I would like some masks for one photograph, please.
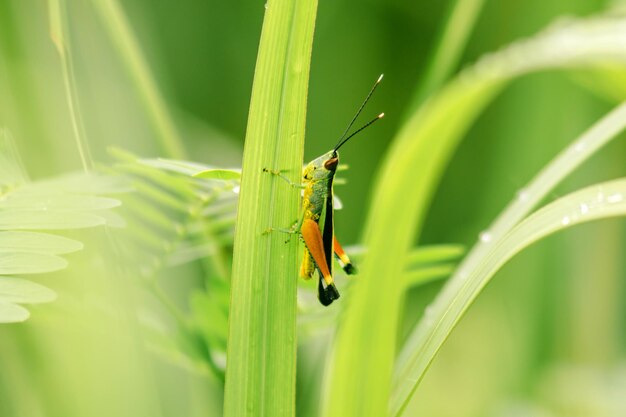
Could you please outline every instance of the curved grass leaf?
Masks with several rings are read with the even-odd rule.
[[[424,267],[425,265],[458,259],[465,253],[465,248],[463,245],[453,244],[438,244],[434,245],[422,246],[415,249],[407,255],[406,264],[407,269],[411,269],[414,267]]]
[[[445,278],[450,276],[455,269],[455,265],[451,264],[444,264],[442,265],[428,266],[410,271],[403,275],[402,279],[404,284],[407,288],[419,286]]]
[[[517,43],[501,52],[486,57],[460,75],[414,113],[400,131],[377,178],[372,207],[369,213],[365,238],[369,253],[362,269],[362,274],[339,330],[327,380],[324,406],[325,416],[343,416],[348,415],[379,416],[388,413],[396,335],[399,319],[399,306],[403,297],[402,284],[391,279],[380,285],[381,277],[399,276],[407,253],[419,230],[438,179],[451,154],[470,125],[502,88],[515,77],[534,71],[556,68],[590,67],[610,61],[624,66],[626,62],[626,19],[619,16],[604,16],[598,18],[569,22],[555,26],[533,39]],[[394,395],[392,410],[393,415],[401,412]],[[403,380],[402,384],[414,386],[415,380]],[[381,342],[374,345],[368,343],[373,337]]]
[[[391,405],[394,415],[401,412],[403,404],[424,374],[436,353],[472,302],[501,266],[526,247],[548,235],[580,223],[609,217],[626,216],[626,178],[592,186],[570,194],[547,205],[531,215],[497,241],[479,243],[483,250],[483,255],[470,267],[464,265],[432,304],[426,309],[427,313],[411,336],[404,354],[411,357],[400,357],[398,372],[393,380],[397,383]]]
[[[626,128],[626,103],[619,106],[585,132],[541,171],[517,196],[494,222],[487,232],[488,241],[497,243],[506,234],[544,198],[551,190],[577,167]],[[446,338],[431,341],[439,346],[433,351],[422,350],[425,342],[423,330],[424,319],[416,327],[399,355],[396,365],[393,382],[393,394],[391,400],[392,415],[397,415],[408,400],[426,371],[428,365]],[[475,269],[488,255],[489,245],[476,245],[461,264],[448,285],[453,288],[458,287],[458,283],[467,279],[467,271]],[[450,291],[447,285],[435,302],[439,303],[450,302]],[[580,210],[585,211],[589,208],[582,203]]]
[[[429,59],[425,73],[408,107],[408,113],[416,110],[427,97],[442,86],[457,67],[472,30],[479,16],[484,4],[485,0],[456,0],[450,7],[446,21],[439,35],[435,49]]]

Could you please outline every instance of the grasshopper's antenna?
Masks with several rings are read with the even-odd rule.
[[[334,149],[335,152],[344,144],[351,138],[380,119],[384,117],[384,113],[380,113],[380,114],[363,126],[351,134],[336,145]]]
[[[363,109],[380,82],[382,81],[384,74],[381,74],[371,89],[363,102],[352,119],[342,135],[338,141],[338,143],[334,149],[337,150],[345,141],[344,139]],[[367,125],[368,127],[373,121]],[[357,132],[363,129],[364,127],[357,131]],[[354,135],[353,133],[350,137]]]

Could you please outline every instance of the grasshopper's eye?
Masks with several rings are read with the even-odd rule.
[[[324,167],[328,170],[334,171],[336,168],[338,164],[338,159],[337,157],[333,157],[324,162]]]

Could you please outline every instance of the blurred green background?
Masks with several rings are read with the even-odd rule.
[[[407,415],[443,416],[626,416],[626,266],[624,262],[626,223],[619,219],[584,225],[540,242],[507,265],[481,296],[444,347],[415,396]],[[96,243],[66,271],[40,278],[61,294],[58,302],[36,308],[28,323],[0,326],[0,416],[210,416],[222,413],[218,381],[162,360],[138,336],[134,301],[136,285],[117,278],[115,267],[101,262]],[[336,215],[337,236],[348,245],[359,242],[373,177],[386,147],[403,120],[451,1],[365,1],[320,1],[312,61],[305,160],[312,159],[333,145],[373,81],[382,72],[386,77],[365,113],[386,112],[386,118],[341,150],[348,184],[337,189],[345,208]],[[188,159],[225,167],[239,167],[264,6],[262,1],[195,1],[176,2],[136,0],[122,5],[185,146]],[[473,127],[454,156],[436,194],[420,243],[475,243],[478,235],[526,182],[557,153],[615,104],[584,89],[575,77],[546,73],[522,78],[497,99]],[[27,169],[35,179],[81,168],[65,97],[61,62],[51,39],[46,2],[0,0],[0,124],[12,131]],[[87,140],[95,161],[111,161],[106,148],[116,146],[143,156],[165,156],[134,87],[100,19],[89,2],[68,2],[68,17],[76,80]],[[487,1],[470,38],[460,68],[513,41],[533,35],[560,16],[584,16],[601,11],[612,2],[591,0]],[[616,139],[559,188],[553,198],[584,186],[623,175],[626,142]],[[431,299],[442,284],[436,283],[409,294],[408,309]],[[183,293],[191,284],[182,277],[171,285]],[[88,233],[81,240],[102,238]]]

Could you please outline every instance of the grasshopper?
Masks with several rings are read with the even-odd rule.
[[[269,231],[279,231],[292,234],[298,234],[305,244],[304,253],[300,269],[300,275],[305,279],[311,279],[316,269],[319,275],[318,290],[318,298],[322,305],[327,306],[340,297],[333,278],[332,258],[334,253],[346,274],[356,274],[356,269],[335,237],[334,233],[333,210],[333,185],[336,171],[339,164],[338,150],[351,138],[384,116],[383,112],[348,136],[348,133],[383,77],[382,74],[377,80],[333,149],[308,163],[303,170],[301,184],[296,184],[291,181],[279,171],[263,170],[278,176],[288,182],[291,186],[303,189],[301,213],[299,220],[291,229],[278,229],[270,228]]]

